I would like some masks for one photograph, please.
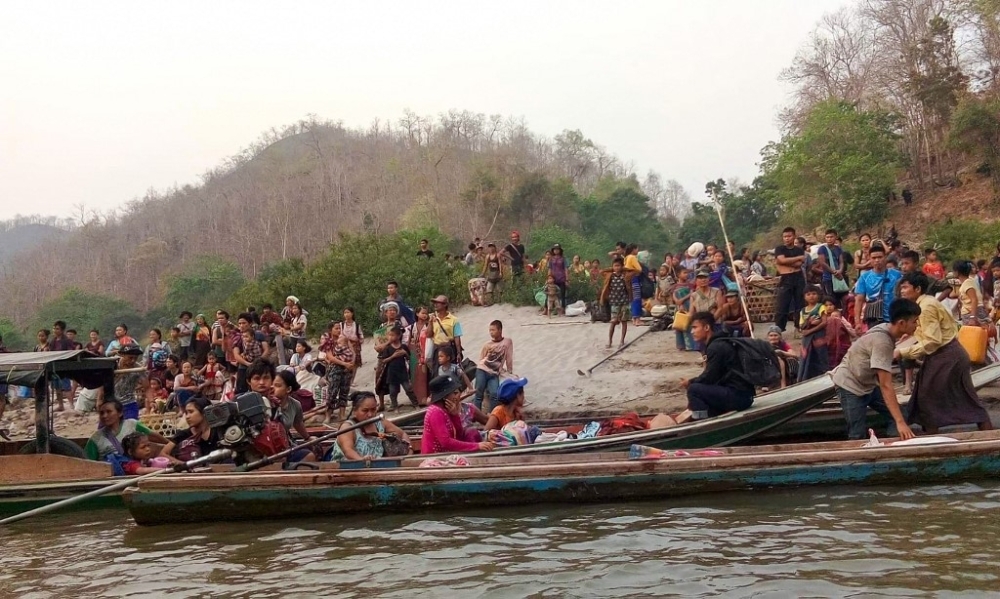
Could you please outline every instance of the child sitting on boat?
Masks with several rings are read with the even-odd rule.
[[[775,325],[771,325],[768,330],[767,339],[774,349],[779,359],[779,365],[781,373],[781,387],[783,388],[796,381],[798,370],[798,360],[790,345],[783,340],[781,328]]]
[[[503,429],[509,423],[523,419],[523,408],[525,400],[524,388],[529,381],[525,378],[509,378],[502,381],[499,386],[496,400],[498,404],[491,412],[484,428],[488,431]]]
[[[148,474],[162,470],[170,465],[169,459],[156,456],[148,435],[140,432],[134,432],[126,436],[122,441],[122,447],[128,459],[119,461],[119,465],[122,471],[122,475],[139,475]]]

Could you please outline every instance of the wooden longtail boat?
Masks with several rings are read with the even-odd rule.
[[[772,429],[802,414],[828,400],[835,392],[830,376],[822,376],[782,389],[759,395],[749,409],[739,412],[733,412],[713,418],[692,422],[669,428],[654,429],[560,442],[501,448],[496,449],[495,453],[505,455],[549,455],[553,454],[627,450],[633,443],[663,449],[683,449],[733,445]]]
[[[810,425],[811,419],[817,419],[823,435],[844,437],[845,431],[843,417],[837,404],[824,403],[834,396],[827,376],[759,396],[750,410],[673,428],[606,436],[595,439],[565,442],[548,446],[530,446],[497,450],[493,455],[537,455],[542,454],[626,450],[634,443],[664,448],[697,448],[745,443],[769,434],[781,434],[780,430]],[[20,512],[105,486],[120,479],[110,478],[110,465],[60,456],[48,456],[49,461],[60,461],[58,471],[53,464],[41,469],[31,464],[21,464],[20,475],[14,475],[13,459],[4,464],[5,457],[0,454],[0,514]],[[973,383],[979,388],[1000,378],[1000,364],[980,369],[973,373]],[[119,495],[114,495],[83,504],[76,509],[121,504]],[[391,419],[398,424],[412,417],[408,413]],[[796,415],[819,405],[823,406],[796,419]],[[801,439],[810,436],[797,431],[791,435]],[[552,430],[560,430],[559,422],[550,422]],[[397,464],[384,460],[380,466],[392,467]],[[546,447],[542,452],[529,451],[537,447]],[[580,426],[580,420],[565,423]],[[793,405],[783,404],[781,397]]]
[[[628,453],[545,456],[527,456],[516,459],[500,456],[468,456],[468,467],[416,468],[419,458],[405,458],[400,468],[347,470],[331,467],[312,472],[239,473],[166,476],[150,479],[123,493],[124,502],[139,525],[319,516],[366,512],[495,506],[500,496],[504,505],[627,501],[670,498],[716,492],[824,485],[868,485],[937,483],[1000,477],[1000,431],[953,434],[954,442],[930,445],[866,447],[859,441],[778,446],[725,448],[703,452],[710,455],[631,460]]]

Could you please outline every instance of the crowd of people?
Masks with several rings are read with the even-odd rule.
[[[157,328],[147,331],[141,343],[124,322],[116,327],[110,340],[103,339],[99,330],[91,330],[85,343],[63,320],[37,333],[36,352],[80,350],[118,359],[113,397],[104,397],[103,389],[78,389],[70,380],[57,385],[54,410],[65,411],[67,401],[79,412],[98,411],[99,427],[84,450],[89,458],[116,463],[130,474],[156,456],[173,462],[190,460],[219,446],[218,431],[207,427],[202,414],[213,402],[230,401],[247,392],[261,393],[272,409],[272,419],[281,423],[288,438],[311,439],[305,423],[307,414],[317,414],[330,424],[360,422],[369,412],[398,410],[398,395],[405,394],[412,407],[428,407],[427,421],[431,431],[422,442],[441,448],[457,446],[487,450],[495,446],[484,433],[508,423],[508,407],[515,397],[510,381],[520,382],[521,401],[526,380],[514,377],[514,348],[499,319],[489,323],[488,338],[475,355],[466,356],[461,322],[451,311],[449,297],[436,295],[427,306],[412,306],[402,297],[397,281],[387,281],[386,296],[371,308],[379,313],[380,326],[370,333],[373,343],[364,346],[365,335],[352,307],[345,307],[340,318],[325,325],[314,350],[309,340],[309,313],[296,296],[288,296],[279,311],[270,304],[248,308],[234,317],[224,309],[217,310],[213,319],[184,310],[166,336]],[[329,459],[353,459],[360,456],[376,457],[384,435],[397,435],[403,444],[410,443],[403,432],[387,421],[349,433],[325,456]],[[177,414],[187,426],[171,439],[155,434],[141,419],[153,414]],[[356,390],[355,379],[359,369],[368,359],[375,370],[374,390]],[[294,461],[309,461],[325,457],[308,451],[290,457]],[[424,239],[417,255],[431,260],[435,256]],[[158,456],[146,455],[151,442],[163,447]],[[326,400],[318,408],[316,393]],[[374,353],[363,358],[363,347]],[[146,457],[136,460],[127,459],[133,454]]]
[[[666,254],[657,268],[650,253],[624,241],[608,252],[606,269],[597,260],[567,259],[558,243],[532,263],[516,230],[503,248],[474,239],[462,261],[480,276],[488,302],[500,298],[505,282],[531,271],[546,274],[544,313],[555,315],[565,310],[567,282],[575,276],[599,289],[596,306],[609,319],[608,348],[619,326],[621,347],[629,325],[643,324],[643,316],[673,315],[676,350],[703,352],[706,365],[702,376],[681,382],[689,396],[689,418],[709,417],[752,406],[755,388],[731,374],[734,348],[714,341],[752,336],[751,314],[742,298],[752,283],[777,279],[775,319],[766,336],[781,361],[781,386],[833,371],[852,438],[862,435],[862,417],[869,406],[891,417],[903,435],[903,422],[920,424],[927,430],[967,421],[988,429],[990,421],[970,381],[970,356],[957,339],[960,327],[976,327],[993,336],[1000,305],[1000,253],[990,262],[957,261],[948,273],[933,248],[920,253],[895,239],[877,240],[862,234],[857,252],[846,252],[836,230],[826,230],[823,243],[815,247],[789,227],[772,253],[695,243],[684,252]],[[286,433],[309,439],[305,415],[321,413],[327,423],[356,424],[377,411],[398,410],[400,393],[415,407],[428,406],[424,452],[486,450],[495,446],[488,433],[521,418],[525,380],[514,377],[513,344],[498,320],[489,324],[489,340],[467,361],[462,326],[445,295],[434,297],[427,306],[408,304],[395,281],[387,281],[385,297],[376,305],[381,326],[372,333],[373,356],[363,358],[365,336],[353,307],[345,307],[340,318],[325,325],[314,350],[309,340],[309,313],[296,296],[288,296],[279,311],[268,303],[233,316],[220,308],[212,319],[184,310],[166,335],[156,328],[147,331],[142,345],[123,322],[107,341],[94,329],[83,339],[62,320],[38,332],[35,351],[83,350],[119,359],[113,398],[103,398],[101,391],[78,390],[70,380],[59,384],[56,411],[75,399],[77,411],[97,410],[101,426],[86,449],[94,460],[126,454],[146,455],[150,441],[163,447],[160,457],[175,461],[208,451],[218,443],[217,432],[204,426],[202,414],[207,406],[253,390],[267,397]],[[406,435],[388,422],[345,433],[327,458],[348,459],[379,454],[380,438]],[[189,427],[170,440],[154,434],[139,420],[143,414],[175,412],[183,417]],[[913,395],[905,418],[885,373],[895,359],[905,372],[905,392]],[[355,377],[367,359],[374,360],[375,382],[372,390],[356,390]],[[802,349],[795,352],[784,337],[791,322]],[[436,255],[423,239],[416,256],[430,260]],[[305,451],[296,459],[311,460],[324,457]]]
[[[978,363],[996,360],[990,340],[996,340],[996,322],[1000,314],[1000,244],[992,261],[957,260],[948,272],[933,247],[920,252],[895,239],[877,240],[865,233],[859,237],[860,248],[852,254],[842,249],[842,239],[835,229],[825,230],[824,243],[813,246],[789,227],[782,232],[782,243],[771,252],[777,277],[775,318],[766,335],[780,361],[782,386],[832,372],[847,423],[849,439],[862,438],[867,433],[866,414],[869,407],[890,418],[901,437],[913,436],[908,424],[920,424],[924,431],[935,432],[942,426],[973,423],[983,430],[993,427],[971,381],[972,355]],[[728,249],[737,260],[727,261],[725,252],[711,245],[694,244],[677,264],[663,264],[668,276],[675,276],[671,294],[679,319],[675,318],[677,350],[699,350],[706,354],[706,371],[696,380],[681,382],[688,392],[689,408],[695,418],[748,408],[752,403],[753,385],[730,373],[734,358],[731,344],[712,344],[715,338],[740,338],[750,334],[750,312],[737,300],[753,283],[773,278],[765,262],[766,252]],[[904,393],[912,396],[905,416],[892,386],[892,362],[898,363],[904,374]],[[784,337],[790,322],[802,345],[795,353]],[[694,285],[688,283],[694,270]]]

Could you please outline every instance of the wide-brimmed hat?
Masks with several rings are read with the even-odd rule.
[[[300,302],[298,298],[295,296],[291,295],[286,297],[286,302],[290,300],[295,304],[299,304]]]
[[[727,289],[725,296],[728,297],[738,297],[739,295],[739,291],[735,289],[729,289],[728,291]]]
[[[432,299],[432,303],[441,303],[447,305],[450,303],[448,297],[444,295],[439,295]]]
[[[517,396],[519,391],[523,389],[529,382],[526,378],[516,378],[511,378],[505,379],[499,384],[497,394],[497,402],[503,404],[507,404],[513,401]]]
[[[432,402],[437,402],[444,399],[457,390],[461,389],[462,383],[456,378],[450,375],[442,375],[434,378],[428,383],[428,388]]]

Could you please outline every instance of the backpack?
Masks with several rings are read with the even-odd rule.
[[[165,349],[160,348],[153,351],[150,355],[150,359],[154,369],[161,370],[166,368],[167,357],[171,354]]]
[[[770,343],[761,339],[718,337],[720,341],[730,344],[736,351],[739,368],[733,368],[731,372],[755,387],[766,387],[774,385],[781,381],[780,365],[778,357]]]

